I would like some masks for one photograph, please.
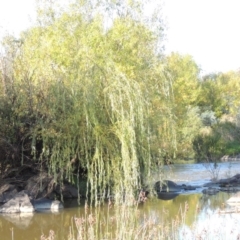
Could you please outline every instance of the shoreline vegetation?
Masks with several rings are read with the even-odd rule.
[[[205,164],[207,162],[206,159],[203,159],[203,160],[199,162],[196,158],[185,158],[183,159],[175,159],[173,163],[174,164],[187,164],[200,163]],[[225,162],[240,161],[240,155],[238,154],[234,156],[223,155],[225,156],[221,157],[218,161],[215,161],[218,163]],[[171,165],[171,162],[170,163]]]

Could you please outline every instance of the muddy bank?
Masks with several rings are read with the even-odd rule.
[[[240,161],[240,154],[239,154],[235,156],[232,156],[226,155],[221,158],[221,161],[223,162],[227,162],[230,161],[228,162],[235,161]]]

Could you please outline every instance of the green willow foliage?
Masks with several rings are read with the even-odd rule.
[[[8,83],[12,89],[5,94],[1,95],[2,100],[7,99],[13,94],[13,101],[10,115],[14,116],[20,135],[23,155],[22,162],[25,161],[24,156],[31,156],[42,164],[47,163],[49,171],[59,179],[67,178],[72,181],[74,175],[86,174],[88,190],[92,200],[97,199],[99,194],[103,195],[114,194],[117,202],[125,201],[129,202],[136,197],[136,190],[142,187],[144,179],[149,176],[153,163],[151,153],[153,146],[160,138],[164,138],[157,129],[158,124],[163,123],[167,126],[171,125],[169,110],[167,106],[161,107],[171,98],[171,86],[167,78],[161,63],[161,59],[155,52],[159,37],[150,30],[147,26],[130,15],[124,16],[116,16],[113,20],[111,25],[106,29],[104,18],[99,15],[91,16],[86,18],[75,6],[55,16],[53,8],[47,8],[46,12],[41,11],[40,24],[24,32],[17,47],[13,39],[5,39],[6,55],[14,50],[14,56],[11,61],[12,65],[11,72],[13,81]],[[153,108],[157,105],[157,111]]]

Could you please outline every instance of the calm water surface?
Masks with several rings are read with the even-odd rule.
[[[187,194],[183,194],[179,195],[173,199],[167,201],[155,198],[148,201],[142,206],[139,207],[139,222],[145,216],[150,217],[158,222],[163,222],[172,221],[179,215],[183,223],[182,234],[178,239],[193,239],[189,230],[193,225],[194,220],[199,225],[195,227],[195,231],[203,231],[213,225],[213,229],[220,229],[224,226],[227,227],[226,233],[219,238],[215,236],[215,230],[213,231],[212,235],[205,239],[236,239],[235,229],[240,229],[240,214],[224,214],[220,215],[216,213],[223,205],[232,194],[225,193],[221,192],[213,196],[209,196],[202,194],[202,188],[197,188],[197,190]],[[78,217],[83,216],[85,211],[83,206],[78,206],[76,201],[70,201],[65,203],[65,209],[58,213],[35,213],[27,215],[16,214],[0,215],[0,240],[8,240],[12,239],[17,240],[39,239],[42,234],[47,235],[50,230],[54,230],[58,239],[67,239],[70,225],[71,226],[73,217]],[[183,165],[175,165],[164,168],[164,178],[172,180],[178,183],[184,183],[199,186],[211,180],[212,176],[212,169],[207,168],[201,164],[185,164]],[[233,162],[229,163],[219,163],[218,174],[219,178],[226,178],[240,172],[240,162]],[[106,206],[101,209],[103,215],[107,215],[108,209]],[[152,184],[158,180],[160,175],[156,174],[153,178]],[[185,217],[181,217],[186,205],[188,210]],[[114,215],[113,209],[108,213]]]

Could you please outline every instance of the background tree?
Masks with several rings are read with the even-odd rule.
[[[201,118],[202,122],[205,127],[199,132],[199,136],[194,141],[194,148],[196,152],[196,156],[201,159],[208,158],[217,161],[224,155],[235,155],[239,153],[239,143],[237,119],[237,109],[239,109],[239,80],[239,72],[229,72],[227,73],[217,73],[208,75],[203,77],[203,81],[200,82],[201,94],[199,100],[199,104],[201,111]]]
[[[198,132],[201,125],[199,117],[199,110],[197,106],[197,102],[199,95],[199,88],[198,84],[200,71],[197,65],[194,61],[191,56],[186,55],[186,56],[177,53],[173,53],[166,57],[166,65],[168,70],[172,88],[171,108],[172,120],[174,124],[176,139],[176,148],[174,152],[170,150],[170,155],[175,153],[174,158],[189,157],[193,157],[192,141]]]

